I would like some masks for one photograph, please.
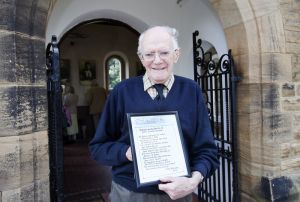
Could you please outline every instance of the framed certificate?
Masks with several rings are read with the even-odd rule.
[[[182,133],[177,111],[170,112],[140,113],[131,113],[127,114],[130,136],[131,146],[133,158],[135,176],[138,188],[145,185],[157,184],[160,182],[159,179],[169,176],[190,176],[190,170]]]

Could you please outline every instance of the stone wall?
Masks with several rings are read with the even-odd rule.
[[[286,54],[290,59],[290,63],[291,69],[292,79],[280,83],[279,87],[281,108],[282,112],[289,116],[291,134],[281,141],[279,146],[280,150],[280,157],[281,161],[280,166],[281,173],[283,176],[287,176],[291,178],[299,191],[300,189],[300,0],[280,0],[280,11],[282,15],[283,27],[284,32],[285,36],[285,44],[286,42],[285,50]],[[284,69],[287,66],[281,65],[280,67]]]
[[[284,182],[281,177],[292,180],[293,188],[282,191],[294,193],[299,192],[300,186],[300,43],[300,0],[210,0],[222,23],[224,28],[228,44],[231,49],[235,59],[238,73],[242,79],[238,86],[238,102],[237,106],[238,118],[239,164],[239,179],[241,194],[241,201],[259,201],[265,197],[270,201],[275,195],[269,196],[263,185],[265,179],[277,188],[277,182]],[[49,194],[49,169],[47,123],[47,112],[45,62],[45,31],[48,13],[52,10],[55,0],[0,0],[0,148],[0,201],[50,201]],[[276,191],[271,189],[272,193]]]
[[[259,201],[263,198],[270,200],[289,195],[296,195],[300,188],[300,154],[299,125],[300,101],[299,93],[300,47],[300,0],[251,0],[247,1],[235,0],[210,0],[219,16],[224,28],[229,46],[232,50],[236,64],[237,72],[242,79],[238,85],[237,109],[238,126],[239,180],[242,201]],[[276,182],[286,182],[288,189],[281,189],[279,195],[276,189],[285,186]],[[266,181],[270,186],[265,186]],[[293,183],[292,187],[289,182]]]
[[[48,150],[47,123],[47,104],[45,54],[45,35],[46,21],[48,10],[49,0],[0,0],[0,114],[0,197],[0,201],[49,201],[49,173]]]

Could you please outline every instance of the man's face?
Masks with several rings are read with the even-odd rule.
[[[164,83],[169,77],[173,71],[173,66],[177,61],[179,54],[179,50],[175,51],[173,45],[171,37],[164,29],[154,28],[145,33],[142,43],[142,52],[141,61],[146,70],[148,76],[152,82],[157,83]]]

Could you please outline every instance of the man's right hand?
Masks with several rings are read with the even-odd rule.
[[[131,148],[130,146],[126,152],[126,156],[129,161],[132,161],[132,155]]]

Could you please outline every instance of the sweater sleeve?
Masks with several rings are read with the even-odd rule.
[[[121,132],[120,130],[122,122],[122,115],[119,111],[118,104],[118,94],[115,88],[110,94],[106,103],[103,111],[94,137],[89,145],[91,155],[93,159],[102,164],[110,166],[115,166],[120,165],[129,161],[126,156],[126,152],[129,147],[130,146],[121,140]]]
[[[219,166],[219,162],[217,154],[217,149],[212,132],[210,123],[208,115],[207,107],[205,103],[200,89],[198,88],[197,115],[197,124],[196,135],[195,135],[191,152],[192,152],[191,161],[191,171],[199,171],[206,178],[210,177]]]

